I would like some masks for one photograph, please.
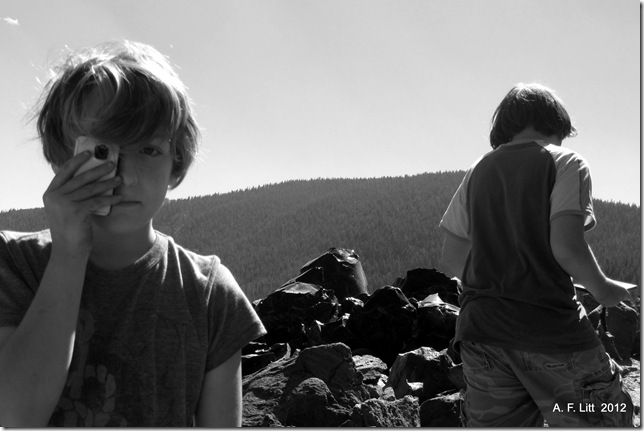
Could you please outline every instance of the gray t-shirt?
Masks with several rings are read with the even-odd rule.
[[[593,209],[590,167],[580,155],[569,149],[542,141],[529,141],[501,145],[481,158],[469,169],[439,225],[450,235],[469,240],[472,245],[462,275],[463,293],[459,296],[460,311],[456,326],[455,341],[465,340],[530,352],[568,353],[592,348],[601,344],[582,306],[576,299],[572,280],[555,259],[550,244],[551,221],[563,215],[576,215],[583,217],[586,230],[592,228],[596,222]]]
[[[82,296],[72,361],[64,389],[50,422],[49,426],[144,426],[148,427],[191,426],[196,410],[205,374],[219,365],[248,343],[264,334],[265,330],[247,298],[234,280],[220,275],[225,270],[216,256],[202,256],[189,251],[176,244],[172,238],[157,232],[157,240],[151,249],[135,263],[122,270],[110,271],[88,264]],[[18,326],[34,297],[50,255],[51,240],[49,231],[23,233],[0,231],[0,326]]]

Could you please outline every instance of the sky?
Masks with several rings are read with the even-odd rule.
[[[43,194],[54,174],[44,159],[30,114],[48,77],[48,67],[69,48],[74,49],[109,40],[128,39],[150,44],[169,57],[189,90],[204,137],[199,160],[184,182],[167,196],[171,199],[214,194],[295,179],[384,177],[466,169],[490,148],[488,138],[492,113],[505,94],[518,82],[539,82],[556,90],[570,113],[579,135],[563,143],[584,156],[592,169],[594,198],[640,205],[641,151],[640,2],[634,0],[93,0],[1,0],[0,5],[0,122],[3,167],[0,171],[0,210],[41,207]]]

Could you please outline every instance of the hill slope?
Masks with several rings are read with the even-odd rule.
[[[155,228],[174,237],[178,243],[203,254],[217,254],[231,270],[250,299],[261,298],[297,274],[304,264],[332,247],[351,248],[359,254],[371,291],[404,276],[407,270],[419,267],[436,267],[443,237],[437,226],[464,173],[458,171],[389,178],[355,179],[324,179],[305,181],[292,181],[218,195],[168,201],[155,220]],[[639,284],[641,268],[640,263],[640,207],[596,200],[594,205],[599,225],[588,234],[588,239],[606,275]],[[46,228],[46,220],[42,209],[0,212],[0,228],[25,231]]]

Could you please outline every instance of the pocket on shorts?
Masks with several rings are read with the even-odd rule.
[[[478,374],[486,372],[492,368],[486,354],[479,344],[467,341],[461,341],[461,347],[460,345],[463,372],[465,373]]]
[[[597,378],[580,383],[583,403],[581,407],[587,412],[589,422],[591,426],[614,427],[633,427],[633,411],[634,409],[631,397],[626,391],[622,389],[621,380],[618,372],[611,366],[611,371]],[[608,377],[607,381],[604,380]]]

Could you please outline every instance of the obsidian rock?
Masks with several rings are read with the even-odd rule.
[[[435,269],[417,268],[407,272],[405,278],[401,280],[397,280],[403,293],[410,299],[414,298],[420,301],[433,294],[438,294],[443,301],[453,305],[459,306],[458,297],[462,291],[462,287],[456,279],[449,278],[443,273]]]
[[[461,308],[446,302],[443,302],[437,294],[433,294],[418,303],[418,345],[431,347],[437,350],[442,350],[448,347],[455,334],[456,322]]]
[[[326,289],[332,289],[338,299],[343,299],[347,297],[359,297],[368,293],[368,285],[367,280],[358,256],[354,250],[333,247],[318,257],[308,262],[301,268],[300,275],[293,280],[307,280]]]
[[[410,344],[417,331],[416,308],[412,305],[399,288],[388,286],[384,286],[374,292],[362,307],[356,305],[347,322],[347,329],[352,337],[352,348],[365,348],[391,366],[399,353],[410,348]]]
[[[326,323],[338,319],[340,307],[339,302],[332,291],[313,284],[294,282],[278,289],[256,304],[256,310],[267,331],[264,341],[268,344],[287,342],[294,348],[301,348],[307,344],[307,328],[316,321]]]

